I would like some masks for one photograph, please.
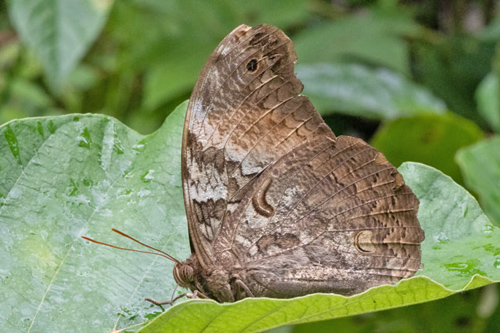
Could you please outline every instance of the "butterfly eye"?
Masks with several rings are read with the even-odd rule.
[[[258,67],[258,63],[256,59],[251,59],[253,60],[249,60],[251,61],[247,63],[247,70],[251,72],[255,72],[256,71]]]

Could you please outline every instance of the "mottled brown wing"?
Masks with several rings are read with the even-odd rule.
[[[216,257],[220,258],[226,268],[241,279],[255,296],[280,297],[291,297],[317,292],[330,292],[348,295],[363,291],[372,286],[395,282],[403,278],[412,276],[421,266],[420,244],[425,237],[417,219],[418,199],[404,183],[401,176],[382,154],[362,140],[342,135],[334,142],[319,136],[298,146],[291,152],[282,157],[262,173],[257,181],[248,186],[246,197],[241,200],[238,207],[224,222],[215,251]]]
[[[283,32],[273,26],[263,25],[252,28],[242,25],[230,33],[219,45],[207,62],[199,78],[189,102],[185,123],[183,138],[182,175],[191,244],[202,266],[207,268],[218,258],[214,244],[226,242],[221,231],[241,200],[252,193],[250,185],[258,180],[264,170],[301,144],[316,138],[332,143],[336,140],[333,132],[326,126],[307,98],[299,95],[303,87],[292,71],[297,57],[290,40]]]
[[[402,278],[412,276],[420,266],[420,243],[425,238],[417,219],[418,201],[395,168],[381,154],[361,140],[343,136],[336,138],[317,113],[307,98],[299,95],[303,87],[292,71],[296,56],[289,38],[275,27],[263,25],[253,28],[241,25],[225,38],[209,59],[197,83],[188,107],[183,142],[183,183],[192,245],[201,265],[207,268],[213,265],[222,266],[232,276],[240,279],[255,296],[289,297],[315,292],[356,293],[378,284],[394,282]]]

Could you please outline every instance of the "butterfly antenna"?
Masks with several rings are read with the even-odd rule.
[[[178,264],[180,263],[179,261],[167,253],[163,251],[157,249],[145,244],[126,234],[118,230],[114,229],[111,230],[115,232],[140,244],[155,251],[160,252],[158,253],[154,252],[137,250],[115,246],[110,244],[97,241],[89,238],[85,236],[80,236],[84,239],[92,242],[98,244],[110,247],[117,249],[135,252],[151,254],[161,256],[166,258]]]

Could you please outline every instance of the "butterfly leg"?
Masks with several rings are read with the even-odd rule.
[[[184,293],[175,298],[174,297],[176,290],[177,292],[178,285],[175,286],[177,287],[175,287],[171,297],[171,300],[169,301],[160,302],[150,298],[146,298],[145,300],[150,302],[156,305],[161,307],[166,304],[173,306],[173,303],[178,299],[187,295],[188,294]]]
[[[248,297],[256,297],[253,294],[242,280],[238,279],[236,279],[235,282],[237,284],[246,292]]]
[[[174,302],[179,299],[183,297],[187,297],[190,299],[197,299],[201,298],[205,299],[209,299],[210,298],[197,290],[196,290],[192,293],[184,293],[174,298],[169,301],[163,301],[163,302],[155,300],[151,298],[145,298],[145,300],[150,302],[158,306],[162,307],[162,305],[168,305],[173,306]]]
[[[145,301],[148,301],[158,306],[162,307],[162,305],[168,305],[173,306],[173,303],[177,300],[183,297],[189,297],[190,294],[184,293],[169,301],[165,301],[161,302],[153,299],[151,298],[145,298]]]
[[[206,299],[210,299],[210,298],[198,290],[196,290],[191,294],[189,293],[185,294],[188,298],[193,299],[197,299],[201,298]]]

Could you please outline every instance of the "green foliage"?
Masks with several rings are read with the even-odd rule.
[[[0,304],[0,313],[7,329],[64,330],[83,325],[94,331],[111,330],[116,324],[119,329],[142,322],[158,310],[142,300],[153,291],[155,298],[168,299],[175,285],[171,271],[172,263],[142,254],[125,255],[117,251],[89,244],[79,237],[85,235],[115,244],[109,228],[135,232],[134,236],[181,259],[187,258],[190,253],[182,196],[180,164],[181,135],[186,107],[184,102],[167,120],[159,130],[148,136],[139,135],[110,117],[91,115],[36,118],[10,122],[0,127],[0,154],[6,157],[0,166],[4,183],[0,191],[2,229],[0,258],[4,265],[1,278],[0,293],[5,299]],[[499,281],[500,230],[491,224],[473,197],[444,174],[430,167],[414,163],[404,163],[399,170],[420,201],[419,220],[427,236],[422,246],[423,269],[415,277],[393,286],[381,286],[351,297],[332,295],[312,295],[289,300],[250,299],[230,304],[219,304],[213,301],[193,300],[179,304],[156,319],[141,331],[148,332],[157,330],[170,331],[259,331],[283,325],[335,318],[429,301]],[[23,304],[24,312],[14,311]],[[31,295],[28,302],[23,295]],[[229,318],[243,318],[233,322]]]
[[[430,113],[443,114],[446,110],[443,102],[432,95],[428,90],[409,81],[400,74],[384,69],[373,70],[364,66],[347,64],[323,64],[296,65],[297,74],[304,84],[304,94],[308,96],[319,111],[324,115],[335,112],[383,120],[388,120],[415,115]]]
[[[219,304],[213,301],[200,300],[185,302],[164,314],[145,327],[141,332],[173,331],[196,332],[202,331],[213,332],[224,330],[243,332],[255,332],[283,325],[340,317],[417,303],[448,296],[460,291],[476,288],[500,279],[499,263],[500,247],[500,229],[492,225],[472,196],[446,176],[432,168],[417,163],[406,163],[399,168],[408,184],[420,199],[419,220],[427,235],[422,248],[424,268],[418,272],[418,276],[402,282],[395,286],[384,286],[373,288],[364,293],[350,297],[317,294],[288,300],[248,299],[232,304]]]
[[[88,49],[97,36],[106,20],[112,0],[99,1],[83,0],[62,0],[56,1],[34,0],[20,0],[11,2],[10,13],[11,19],[24,42],[36,52],[44,68],[48,82],[51,88],[58,91],[79,60]]]
[[[456,181],[462,184],[463,180],[460,170],[454,159],[455,153],[461,148],[473,144],[482,138],[484,134],[475,123],[456,115],[450,113],[443,115],[422,115],[409,118],[401,118],[384,124],[377,132],[371,143],[385,154],[389,161],[395,165],[399,165],[405,161],[409,160],[424,163],[432,166],[451,176]]]
[[[0,3],[0,125],[0,196],[0,326],[6,331],[74,331],[77,326],[98,332],[137,325],[129,330],[139,330],[145,321],[159,315],[161,309],[143,301],[144,296],[166,301],[173,293],[172,263],[155,256],[121,252],[88,244],[81,235],[128,247],[130,243],[109,231],[113,226],[183,260],[190,254],[179,173],[180,142],[185,104],[173,111],[188,96],[205,61],[222,38],[239,24],[274,23],[294,40],[300,64],[295,68],[314,104],[337,130],[363,137],[383,151],[395,166],[407,161],[422,162],[441,171],[416,163],[404,163],[400,169],[422,203],[419,216],[426,233],[423,251],[424,267],[417,276],[396,286],[383,286],[349,298],[332,295],[315,295],[289,300],[251,299],[229,305],[200,300],[182,301],[142,329],[147,333],[155,328],[256,331],[288,324],[309,323],[281,329],[288,331],[437,331],[450,330],[498,331],[499,308],[493,298],[500,295],[493,285],[433,302],[427,302],[499,280],[499,230],[491,225],[473,198],[444,173],[476,193],[485,213],[498,225],[500,218],[500,163],[498,134],[500,130],[499,74],[500,62],[500,17],[497,2],[451,2],[446,7],[423,1],[361,1],[285,0],[281,1],[209,0],[129,0],[125,1],[61,0],[14,0]]]
[[[456,156],[457,161],[461,168],[467,185],[479,195],[480,201],[487,215],[500,226],[500,136],[496,136],[488,139],[483,140],[472,146],[461,149]]]
[[[347,16],[334,21],[328,21],[317,25],[311,29],[305,30],[294,38],[294,42],[300,63],[335,62],[362,62],[387,67],[402,73],[408,73],[409,68],[408,59],[408,49],[402,37],[418,33],[419,26],[412,21],[407,12],[400,11],[396,8],[369,10],[358,15]]]
[[[490,285],[483,288],[458,294],[432,302],[373,313],[318,322],[298,325],[293,328],[289,326],[290,330],[282,332],[306,333],[311,332],[382,332],[393,333],[406,332],[410,333],[429,332],[497,332],[500,328],[500,323],[497,319],[489,322],[485,319],[490,316],[498,318],[500,311],[495,310],[498,285]]]
[[[127,326],[142,321],[159,310],[143,300],[147,296],[165,299],[170,297],[175,286],[171,273],[174,264],[156,256],[140,254],[126,255],[122,252],[98,246],[89,246],[80,236],[85,235],[111,243],[129,244],[110,231],[112,227],[135,235],[157,248],[166,250],[175,257],[185,258],[190,254],[180,175],[180,147],[185,104],[178,113],[174,112],[160,131],[145,137],[133,131],[114,119],[104,115],[72,115],[44,118],[34,118],[7,123],[0,128],[0,152],[0,176],[3,180],[0,189],[0,263],[0,320],[3,331],[71,331],[76,327],[85,327],[91,331],[111,330],[115,322]]]
[[[494,73],[489,73],[483,80],[479,86],[476,92],[476,98],[478,106],[478,110],[480,114],[488,123],[491,127],[496,133],[500,133],[500,86],[498,76]]]
[[[495,42],[481,40],[471,36],[452,36],[447,39],[439,39],[435,42],[431,43],[425,40],[415,42],[415,52],[414,56],[417,60],[415,71],[415,78],[420,82],[435,92],[438,97],[442,98],[453,112],[473,120],[484,125],[484,121],[477,112],[474,97],[476,87],[491,69],[491,61],[495,48]]]

